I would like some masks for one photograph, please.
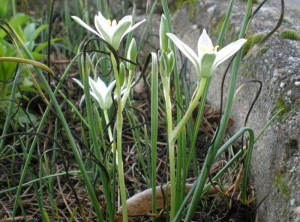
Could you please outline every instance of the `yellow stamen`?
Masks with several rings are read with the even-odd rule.
[[[220,47],[218,45],[214,47],[208,46],[208,44],[200,46],[201,51],[206,52],[204,53],[208,53],[217,52],[217,48]]]
[[[107,19],[108,25],[108,27],[115,27],[117,25],[117,21],[116,20],[110,21],[112,20]]]
[[[113,20],[112,23],[112,25],[110,26],[115,27],[117,25],[117,21],[115,20]]]
[[[214,52],[217,52],[217,50],[219,47],[217,44],[213,49]]]

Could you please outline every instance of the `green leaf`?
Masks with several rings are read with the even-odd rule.
[[[24,123],[26,124],[31,122],[29,121],[33,122],[36,122],[38,118],[37,117],[37,116],[32,113],[31,113],[27,111],[27,116],[26,113],[21,109],[20,108],[17,116],[17,120],[20,124],[24,124]]]
[[[32,36],[32,40],[36,39],[43,30],[49,27],[48,25],[42,25],[38,27],[34,32]]]
[[[32,41],[33,39],[33,35],[36,29],[36,27],[34,23],[29,23],[31,24],[26,25],[23,31],[24,31],[24,35],[26,40],[24,41],[30,41],[34,42]]]
[[[38,60],[42,58],[46,58],[46,55],[44,54],[39,53],[35,52],[32,52],[31,54],[35,60]]]
[[[0,15],[1,18],[6,18],[7,14],[7,10],[8,6],[7,8],[9,0],[1,0]]]
[[[30,17],[24,14],[17,14],[16,16],[12,17],[9,23],[11,26],[16,32],[23,41],[26,41],[26,37],[22,28],[28,21]],[[4,37],[6,35],[5,33]]]
[[[32,86],[31,87],[29,86],[20,86],[20,91],[25,92],[27,92],[38,93],[36,89]]]
[[[27,41],[29,42],[25,42],[25,44],[24,44],[29,51],[32,51],[34,47],[34,42],[32,41]]]
[[[34,52],[39,52],[46,48],[48,44],[49,43],[46,42],[38,44],[34,50]],[[55,38],[51,40],[51,43],[58,42],[56,41],[60,41],[63,39],[61,38]]]

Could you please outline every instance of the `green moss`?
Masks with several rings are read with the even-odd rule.
[[[218,36],[221,31],[223,25],[225,20],[226,15],[224,14],[220,19],[219,21],[214,28],[213,34],[214,36]],[[226,28],[227,30],[230,29],[231,24],[229,23],[231,22],[228,22]]]
[[[258,0],[253,0],[253,3],[258,3]],[[241,1],[247,2],[249,0],[243,0]]]
[[[300,36],[296,31],[292,30],[285,30],[280,33],[280,34],[283,38],[293,40],[299,41],[300,40]]]
[[[278,115],[278,120],[279,122],[283,122],[291,116],[293,112],[291,113],[290,114],[291,109],[291,105],[289,99],[285,98],[282,98],[282,97],[278,95],[276,99],[276,102],[274,107],[273,108],[273,112],[275,113],[280,110],[283,109],[283,111],[279,114]]]
[[[268,51],[266,50],[270,49],[266,46],[262,46],[259,51],[262,55],[263,54],[266,52]]]
[[[263,39],[266,35],[262,33],[258,33],[253,35],[252,35],[248,37],[247,36],[247,41],[244,45],[244,54],[247,54],[250,49],[256,44]],[[261,49],[263,49],[263,53],[267,51],[267,47],[263,48]]]
[[[177,0],[176,5],[177,11],[179,8],[180,10],[183,4],[188,4],[189,6],[189,14],[190,18],[193,18],[195,13],[195,9],[194,4],[198,2],[197,0]]]
[[[287,198],[285,199],[290,199],[291,195],[290,197],[290,191],[288,186],[286,185],[285,180],[285,174],[275,174],[275,179],[274,183],[275,187],[279,189],[279,191]]]

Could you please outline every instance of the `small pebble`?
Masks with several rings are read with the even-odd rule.
[[[297,207],[293,209],[295,215],[300,215],[300,206]]]
[[[283,82],[280,83],[280,88],[283,88],[285,85],[285,83]]]
[[[296,81],[295,84],[296,86],[300,86],[300,81]]]
[[[295,199],[291,199],[290,201],[290,205],[293,206],[295,202]]]
[[[194,30],[198,29],[198,25],[194,24],[192,27],[193,31]]]
[[[207,12],[213,12],[215,10],[216,6],[217,5],[214,5],[210,7],[207,9]]]

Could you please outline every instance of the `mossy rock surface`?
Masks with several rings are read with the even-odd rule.
[[[286,7],[285,17],[281,27],[261,47],[242,63],[238,79],[237,87],[247,81],[255,79],[263,82],[263,88],[261,94],[252,111],[249,118],[248,126],[254,129],[256,137],[277,111],[284,108],[283,112],[278,116],[255,145],[251,167],[251,173],[254,187],[257,193],[257,204],[263,201],[258,209],[259,217],[258,221],[264,222],[283,221],[293,221],[298,217],[293,212],[300,204],[300,156],[300,88],[299,84],[300,80],[299,74],[300,66],[300,41],[293,41],[282,37],[280,33],[286,30],[300,30],[300,12]],[[175,34],[192,48],[196,49],[198,39],[203,28],[205,28],[215,44],[229,1],[222,1],[202,0],[199,6],[195,8],[195,19],[188,18],[188,8],[183,8],[175,14],[173,22]],[[278,21],[280,10],[280,3],[273,1],[265,3],[262,11],[257,14],[250,24],[247,37],[249,41],[248,50],[272,30]],[[257,84],[250,83],[246,85],[239,93],[234,103],[232,116],[235,122],[231,129],[231,133],[238,131],[242,126],[249,108],[258,89]],[[220,47],[225,46],[236,39],[244,15],[245,5],[244,1],[235,1],[229,27],[225,35],[225,39]],[[220,105],[220,87],[226,64],[218,67],[212,78],[208,98],[208,102],[216,106]],[[193,67],[189,63],[190,76],[186,76],[193,82],[199,81]],[[230,75],[230,70],[225,81],[225,99]]]

